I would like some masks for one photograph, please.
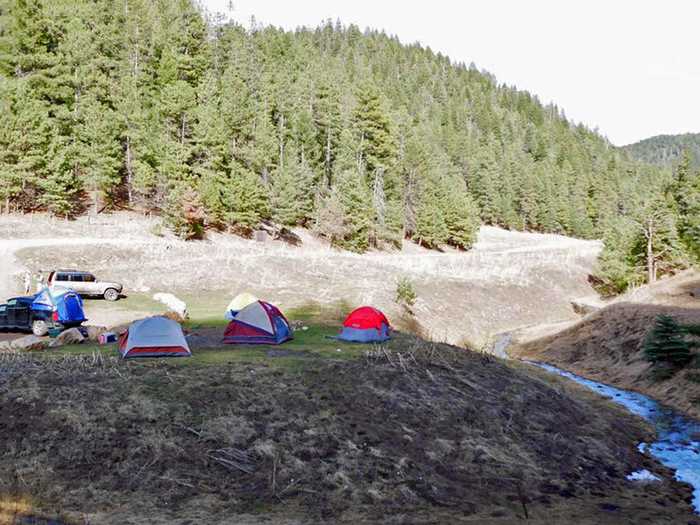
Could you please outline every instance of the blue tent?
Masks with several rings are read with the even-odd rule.
[[[77,325],[87,320],[84,313],[82,299],[77,293],[70,289],[55,287],[52,290],[46,287],[34,296],[32,307],[33,310],[52,312],[53,320],[65,325]]]

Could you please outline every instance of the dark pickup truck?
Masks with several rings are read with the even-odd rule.
[[[0,305],[0,330],[15,331],[34,331],[32,326],[37,325],[37,335],[43,335],[52,321],[52,313],[45,311],[34,312],[31,307],[35,297],[18,297],[7,300],[9,302]]]
[[[30,331],[38,336],[46,335],[50,328],[56,327],[61,329],[79,325],[86,320],[83,312],[81,298],[74,292],[68,290],[53,296],[46,290],[34,296],[15,297],[8,300],[6,304],[0,304],[0,331]]]

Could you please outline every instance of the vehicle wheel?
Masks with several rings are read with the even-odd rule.
[[[32,331],[35,336],[45,336],[48,332],[48,325],[46,321],[40,320],[34,320],[32,324]]]
[[[119,293],[114,289],[111,288],[106,290],[105,291],[103,295],[106,300],[111,301],[117,301],[119,298]]]

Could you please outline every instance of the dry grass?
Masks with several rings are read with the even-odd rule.
[[[451,523],[530,518],[536,524],[558,519],[579,523],[624,522],[628,515],[640,520],[692,520],[685,501],[690,491],[672,480],[671,473],[636,450],[636,442],[649,437],[639,421],[593,396],[525,367],[512,367],[498,359],[406,336],[399,345],[383,345],[350,360],[303,359],[304,367],[278,368],[262,363],[206,363],[154,360],[115,364],[86,355],[63,359],[41,354],[14,355],[1,362],[0,405],[4,425],[0,425],[0,494],[30,494],[35,507],[48,512],[87,516],[91,523],[165,523],[189,519],[196,523],[258,523],[280,519],[310,523]],[[665,482],[648,486],[628,484],[624,474],[644,467],[664,476]],[[619,510],[605,510],[609,501]]]
[[[700,419],[700,384],[696,379],[696,370],[692,364],[681,371],[672,375],[668,380],[658,381],[651,372],[650,365],[643,355],[643,341],[658,315],[670,315],[682,324],[700,324],[700,301],[690,295],[690,291],[700,284],[700,274],[691,271],[660,282],[653,286],[634,290],[600,311],[590,315],[579,323],[553,335],[527,342],[511,350],[514,355],[524,358],[545,361],[584,376],[623,388],[642,392]]]
[[[396,277],[407,276],[414,283],[419,298],[414,307],[415,321],[427,338],[458,344],[466,340],[480,346],[493,334],[523,326],[577,318],[570,304],[571,299],[594,294],[586,278],[593,269],[600,244],[558,236],[510,232],[490,227],[482,228],[477,246],[468,252],[447,249],[442,253],[423,249],[408,242],[402,251],[369,253],[361,255],[335,250],[302,230],[297,232],[303,243],[296,248],[275,240],[261,243],[221,234],[210,234],[207,241],[189,242],[149,234],[153,221],[133,215],[117,215],[101,218],[101,224],[80,224],[66,234],[83,237],[82,244],[66,245],[48,251],[40,246],[47,241],[34,241],[18,245],[21,262],[31,269],[67,266],[92,269],[100,277],[125,282],[127,293],[168,291],[184,297],[195,295],[213,300],[221,298],[220,315],[231,297],[242,290],[247,290],[287,308],[298,306],[310,301],[329,304],[343,298],[349,305],[374,304],[398,320],[404,312],[394,301]],[[126,224],[133,237],[117,233],[119,223]],[[101,245],[87,243],[87,234],[104,241]],[[15,219],[9,219],[8,231],[17,225]],[[20,227],[19,233],[31,234]]]

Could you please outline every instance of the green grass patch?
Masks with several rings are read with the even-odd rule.
[[[262,364],[289,369],[302,369],[312,362],[320,360],[356,359],[362,357],[366,351],[372,348],[372,344],[357,344],[338,341],[330,338],[338,333],[338,327],[319,324],[306,325],[306,329],[295,330],[294,339],[281,345],[227,345],[222,343],[212,347],[193,349],[191,358],[181,358],[163,359],[155,358],[133,359],[129,363],[146,363],[155,361],[166,362],[175,366],[213,366],[236,363],[245,364]],[[103,345],[91,344],[69,345],[44,352],[47,357],[66,355],[89,355],[96,352],[106,356],[119,356],[116,344]],[[198,330],[219,330],[223,338],[223,327],[218,324],[205,323],[199,320],[187,323],[187,327],[196,334]]]

